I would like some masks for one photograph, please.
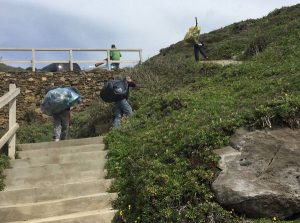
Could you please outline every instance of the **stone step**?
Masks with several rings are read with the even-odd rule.
[[[112,200],[116,198],[118,194],[106,193],[99,193],[95,194],[73,198],[57,200],[43,202],[33,203],[28,203],[19,205],[7,206],[1,206],[0,209],[1,222],[4,223],[14,221],[26,221],[35,219],[40,218],[45,218],[49,217],[65,215],[80,212],[84,212],[88,211],[99,210],[103,208],[110,208]]]
[[[50,156],[54,154],[61,154],[59,155],[66,154],[71,154],[79,152],[85,152],[100,151],[105,149],[105,145],[103,144],[92,144],[88,145],[82,145],[72,146],[57,148],[45,148],[37,150],[32,150],[20,151],[19,150],[18,155],[21,159],[26,158],[36,157],[45,156]]]
[[[104,168],[106,161],[105,157],[102,157],[102,159],[88,161],[90,160],[85,160],[85,162],[77,163],[54,164],[49,164],[41,166],[28,167],[24,168],[6,169],[4,172],[5,177],[6,175],[6,179],[17,179],[15,180],[27,178],[31,179],[36,178],[43,178],[41,177],[47,178],[52,175],[59,174],[63,174],[67,175],[70,173],[83,171],[94,170],[104,170]]]
[[[104,209],[97,211],[92,211],[82,212],[54,217],[45,218],[26,221],[26,222],[31,223],[111,223],[113,220],[115,213],[116,215],[116,210],[109,209],[107,208],[108,209]],[[10,222],[13,223],[20,223],[24,221],[18,221],[16,222]]]
[[[12,190],[7,190],[7,188],[3,191],[0,192],[0,206],[14,205],[19,204],[39,202],[50,200],[64,199],[74,197],[82,196],[104,192],[106,192],[109,188],[111,186],[112,180],[108,179],[101,179],[99,180],[89,181],[83,182],[58,185],[54,185],[50,187],[41,187],[31,188]]]
[[[15,169],[16,168],[21,168],[32,167],[50,164],[56,164],[77,163],[81,163],[89,161],[98,160],[102,160],[106,157],[107,153],[107,150],[103,151],[81,152],[76,153],[68,154],[53,153],[48,156],[33,157],[13,160],[10,161],[11,168]]]
[[[35,150],[47,148],[60,148],[65,147],[76,146],[92,144],[99,144],[103,143],[103,137],[93,137],[91,138],[84,138],[78,139],[64,140],[57,142],[52,141],[52,142],[33,143],[27,144],[19,144],[17,145],[19,149],[23,151],[28,150]]]
[[[7,190],[11,190],[18,189],[34,187],[48,187],[53,186],[59,184],[65,184],[79,182],[90,181],[94,180],[103,179],[106,175],[107,170],[96,170],[82,171],[70,170],[67,174],[62,172],[59,172],[55,174],[50,175],[46,175],[34,176],[30,178],[26,178],[16,179],[9,176],[7,176],[4,182]]]

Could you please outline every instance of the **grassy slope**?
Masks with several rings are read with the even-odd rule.
[[[120,193],[116,206],[120,209],[119,220],[130,222],[210,222],[212,218],[217,222],[231,222],[240,221],[231,210],[225,211],[215,202],[210,187],[216,173],[217,158],[212,153],[212,149],[228,144],[228,139],[235,129],[241,126],[260,127],[268,125],[269,119],[273,124],[299,127],[299,88],[300,84],[299,63],[299,31],[300,5],[277,10],[264,19],[244,21],[204,35],[203,38],[207,44],[209,57],[213,59],[224,59],[234,56],[247,60],[243,65],[225,67],[197,64],[193,61],[192,48],[182,42],[176,43],[134,70],[124,71],[123,75],[132,75],[137,82],[145,87],[133,93],[130,99],[136,111],[135,115],[129,122],[125,120],[120,130],[111,132],[106,140],[110,150],[110,160],[108,166],[111,176],[116,177],[115,187]],[[111,106],[96,105],[84,114],[75,114],[72,136],[87,136],[94,120],[108,120],[111,116]],[[25,127],[19,133],[18,138],[23,142],[34,142],[51,138],[51,124],[47,123],[45,125],[35,124]]]
[[[17,68],[15,67],[9,66],[5,64],[1,63],[0,64],[0,72],[11,71],[22,71],[25,69],[18,67]]]
[[[225,67],[197,64],[192,60],[191,49],[184,46],[182,42],[175,44],[133,71],[133,76],[148,87],[135,92],[131,98],[137,112],[129,121],[125,121],[122,128],[111,132],[107,138],[107,143],[110,149],[108,166],[111,176],[116,177],[115,187],[120,193],[116,206],[120,209],[118,221],[123,222],[206,222],[213,218],[217,222],[229,222],[242,221],[230,210],[223,210],[215,201],[210,186],[217,172],[216,166],[217,158],[213,155],[212,150],[228,144],[228,139],[235,129],[242,126],[247,126],[252,128],[268,126],[270,123],[294,127],[299,127],[300,110],[300,72],[299,68],[300,46],[299,42],[300,14],[300,5],[294,7],[277,10],[266,17],[257,21],[248,21],[232,25],[205,35],[203,38],[212,40],[208,49],[210,58],[228,57],[228,53],[245,58],[253,57],[242,65]],[[240,51],[249,52],[240,55]],[[256,49],[261,52],[256,54]],[[259,33],[258,37],[253,33]]]
[[[274,11],[264,18],[256,20],[248,20],[236,23],[209,33],[201,35],[203,40],[207,46],[207,52],[210,59],[231,59],[233,56],[243,60],[253,54],[253,44],[256,41],[261,43],[265,48],[270,43],[274,41],[279,37],[293,31],[298,27],[299,11],[299,5],[293,7],[289,7]],[[174,44],[167,48],[161,50],[161,53],[158,57],[165,55],[169,57],[192,58],[192,48],[183,41],[177,42],[179,43]]]

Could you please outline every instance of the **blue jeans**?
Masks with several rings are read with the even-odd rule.
[[[113,123],[113,127],[116,128],[118,128],[120,125],[121,119],[123,114],[128,115],[126,116],[131,116],[133,112],[131,107],[126,99],[124,99],[115,103],[115,115]]]

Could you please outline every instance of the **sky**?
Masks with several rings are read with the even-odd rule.
[[[105,1],[101,0],[0,0],[0,48],[14,47],[19,48],[110,48],[111,44],[115,44],[119,49],[134,48],[143,49],[143,59],[145,60],[159,53],[160,49],[182,40],[188,28],[195,24],[196,16],[201,27],[201,33],[209,32],[242,20],[260,18],[277,8],[299,4],[300,0],[253,0],[249,1],[241,0],[128,0]],[[6,59],[17,56],[15,53],[6,53],[0,52],[0,58]]]

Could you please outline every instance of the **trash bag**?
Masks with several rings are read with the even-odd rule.
[[[184,38],[185,41],[189,43],[194,44],[198,43],[198,42],[200,35],[200,28],[197,24],[196,26],[190,27]]]
[[[75,92],[75,91],[68,87],[64,88],[56,88],[49,91],[47,93],[45,97],[40,106],[43,113],[44,113],[51,116],[55,114],[57,114],[71,107],[80,101],[81,96],[80,96],[79,92]]]
[[[116,102],[121,100],[127,98],[128,92],[128,84],[125,78],[122,80],[114,80],[107,82],[101,90],[100,95],[101,99],[106,102],[110,103],[112,102]]]

